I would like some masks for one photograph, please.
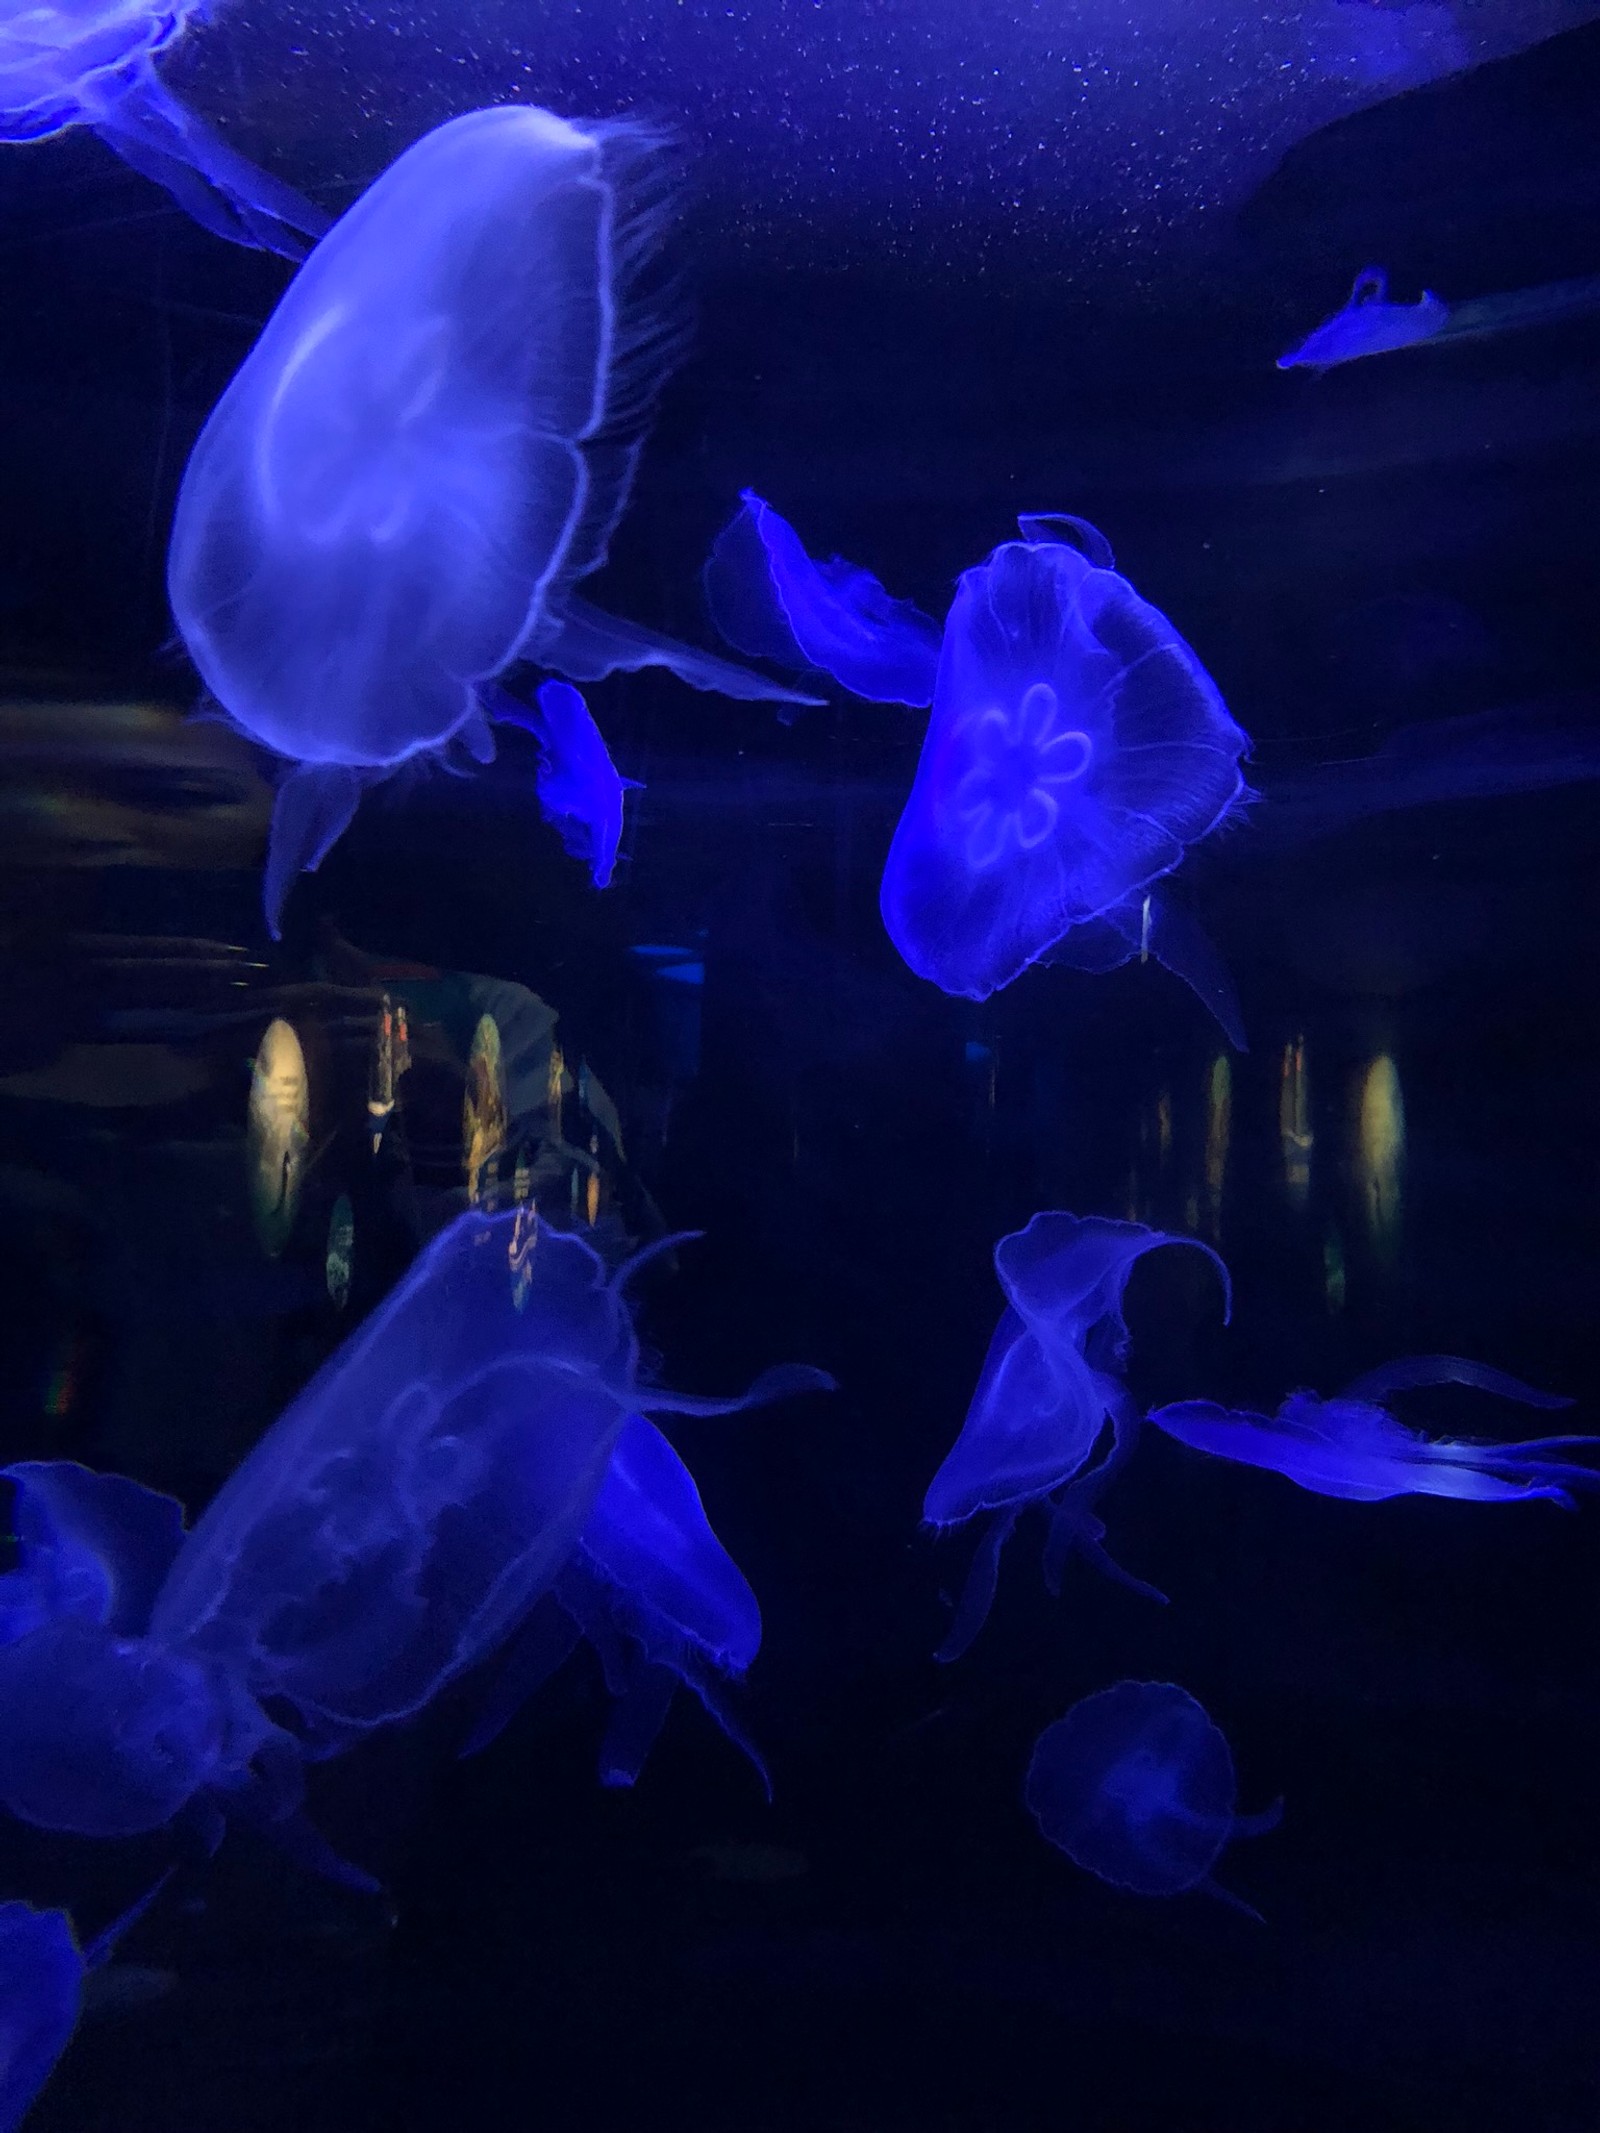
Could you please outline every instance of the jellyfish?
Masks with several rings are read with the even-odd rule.
[[[1044,1568],[1048,1587],[1056,1591],[1067,1555],[1076,1547],[1106,1573],[1158,1600],[1163,1596],[1122,1570],[1104,1550],[1104,1528],[1092,1506],[1133,1449],[1140,1421],[1121,1379],[1130,1337],[1122,1312],[1123,1292],[1136,1261],[1166,1244],[1198,1249],[1215,1266],[1223,1282],[1225,1318],[1232,1312],[1228,1269],[1214,1251],[1196,1239],[1153,1230],[1137,1223],[1053,1212],[1036,1214],[1024,1228],[1001,1239],[993,1257],[1006,1299],[963,1428],[926,1491],[924,1523],[942,1529],[987,1515],[988,1520],[939,1660],[955,1660],[972,1644],[992,1605],[1001,1553],[1022,1511],[1036,1504],[1049,1516]],[[1112,1437],[1102,1457],[1094,1458],[1108,1424]]]
[[[415,759],[491,761],[495,750],[482,688],[524,661],[581,682],[659,664],[695,687],[743,698],[810,701],[772,681],[588,606],[573,588],[602,563],[631,486],[643,418],[675,342],[640,289],[661,237],[659,142],[636,125],[576,126],[534,107],[508,106],[473,112],[439,127],[401,155],[344,215],[289,288],[201,433],[181,482],[169,555],[168,592],[181,636],[222,715],[283,760],[263,891],[272,931],[295,876],[318,865],[352,818],[364,788]]]
[[[1227,1460],[1277,1471],[1312,1493],[1368,1503],[1411,1493],[1480,1502],[1552,1501],[1571,1508],[1573,1488],[1600,1488],[1600,1470],[1549,1454],[1600,1444],[1600,1436],[1568,1435],[1500,1444],[1424,1436],[1400,1421],[1386,1404],[1397,1394],[1451,1382],[1546,1411],[1571,1404],[1498,1370],[1460,1357],[1436,1355],[1401,1359],[1365,1375],[1328,1400],[1304,1390],[1291,1393],[1273,1417],[1228,1409],[1208,1401],[1185,1401],[1153,1409],[1147,1418],[1176,1441]]]
[[[1028,1771],[1024,1798],[1043,1835],[1084,1869],[1132,1893],[1160,1897],[1198,1888],[1259,1919],[1257,1911],[1214,1883],[1210,1873],[1223,1848],[1234,1838],[1267,1833],[1281,1821],[1282,1801],[1255,1815],[1237,1815],[1234,1762],[1226,1739],[1194,1697],[1172,1684],[1126,1681],[1082,1699],[1038,1737]]]
[[[740,509],[715,542],[702,575],[707,602],[721,636],[738,651],[796,669],[820,668],[852,693],[867,700],[924,707],[932,703],[941,637],[940,625],[908,602],[892,598],[874,575],[840,558],[818,564],[808,555],[791,525],[751,490],[742,490]]]
[[[59,1910],[39,1910],[21,1901],[0,1902],[0,2133],[14,2133],[56,2066],[76,2028],[87,1974],[107,1962],[123,1935],[145,1914],[171,1876],[164,1875],[82,1951],[69,1915]]]
[[[569,855],[589,865],[596,888],[610,886],[623,825],[623,798],[626,791],[643,789],[637,781],[619,776],[581,693],[567,682],[547,681],[537,690],[536,709],[523,709],[501,691],[493,692],[497,717],[526,726],[536,737],[542,754],[536,784],[541,811],[557,830]]]
[[[1154,959],[1191,989],[1213,1015],[1231,1044],[1241,1052],[1249,1050],[1247,1035],[1232,976],[1211,939],[1192,912],[1163,890],[1151,889],[1071,929],[1040,960],[1102,975],[1131,961]]]
[[[13,1521],[19,1564],[0,1578],[0,1646],[9,1643],[64,1615],[123,1631],[141,1628],[182,1539],[184,1512],[177,1500],[120,1476],[96,1474],[70,1461],[22,1462],[0,1470],[15,1489]]]
[[[1366,268],[1357,277],[1346,305],[1312,332],[1303,343],[1277,360],[1278,369],[1304,367],[1319,372],[1343,363],[1412,346],[1492,338],[1504,333],[1557,323],[1600,311],[1600,276],[1580,277],[1448,304],[1426,290],[1414,306],[1391,303],[1387,296],[1387,277],[1382,269]]]
[[[616,1705],[600,1754],[600,1776],[606,1786],[634,1784],[680,1684],[690,1687],[722,1729],[749,1757],[771,1797],[766,1767],[719,1691],[722,1678],[741,1678],[758,1653],[763,1626],[755,1594],[712,1530],[691,1473],[661,1431],[640,1414],[625,1424],[578,1546],[553,1588],[564,1626],[538,1620],[508,1660],[461,1753],[471,1754],[486,1746],[582,1636],[595,1647]]]
[[[75,125],[88,125],[136,170],[164,187],[196,222],[225,239],[297,260],[332,224],[329,215],[231,149],[162,86],[154,62],[205,10],[205,0],[0,0],[0,141],[29,142],[57,135]]]
[[[1358,273],[1345,306],[1317,327],[1303,342],[1277,360],[1278,369],[1307,368],[1319,371],[1360,358],[1414,346],[1437,337],[1450,317],[1446,304],[1426,290],[1415,305],[1390,303],[1384,270],[1369,267]]]
[[[85,1966],[69,1917],[60,1910],[37,1910],[22,1901],[0,1903],[0,2133],[14,2133],[71,2040],[79,2014]]]
[[[642,1382],[626,1288],[656,1244],[611,1276],[585,1239],[526,1221],[524,1209],[491,1216],[470,1209],[437,1238],[387,1300],[321,1370],[219,1492],[182,1547],[153,1609],[150,1634],[185,1652],[222,1659],[261,1698],[289,1708],[311,1755],[332,1753],[363,1731],[407,1717],[500,1645],[554,1581],[579,1542],[629,1417],[675,1412],[721,1413],[832,1385],[824,1373],[797,1366],[768,1370],[741,1396],[706,1400]]]
[[[573,1554],[629,1417],[662,1412],[721,1413],[831,1384],[824,1374],[798,1367],[769,1370],[743,1395],[703,1400],[643,1382],[625,1287],[649,1252],[610,1276],[584,1239],[545,1229],[518,1210],[497,1217],[469,1211],[432,1243],[394,1292],[330,1360],[239,1467],[180,1545],[144,1622],[61,1612],[0,1650],[0,1803],[39,1826],[110,1836],[160,1827],[188,1809],[255,1822],[320,1870],[365,1879],[334,1858],[301,1815],[305,1762],[337,1754],[372,1729],[410,1716],[519,1629]]]
[[[1126,910],[1241,804],[1245,790],[1239,766],[1249,744],[1199,660],[1168,621],[1113,570],[1104,538],[1081,522],[1040,516],[1019,521],[1022,540],[1004,544],[962,578],[945,629],[932,715],[908,801],[895,832],[882,880],[881,907],[886,928],[909,967],[951,993],[983,1000],[1060,944],[1072,928]]]

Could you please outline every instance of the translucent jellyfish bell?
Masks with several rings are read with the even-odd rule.
[[[950,1661],[966,1650],[986,1619],[995,1589],[1000,1554],[1021,1512],[1038,1504],[1051,1518],[1045,1558],[1047,1583],[1055,1590],[1066,1555],[1076,1546],[1106,1572],[1158,1599],[1162,1596],[1120,1570],[1103,1548],[1104,1529],[1092,1505],[1133,1449],[1139,1422],[1121,1379],[1129,1338],[1121,1302],[1132,1268],[1143,1254],[1167,1245],[1188,1245],[1206,1254],[1223,1278],[1225,1305],[1232,1309],[1227,1270],[1218,1256],[1198,1240],[1152,1230],[1140,1224],[1044,1212],[997,1244],[994,1263],[1008,1301],[993,1336],[963,1428],[927,1489],[924,1522],[939,1528],[989,1516],[949,1633],[935,1656]],[[1094,1455],[1109,1424],[1110,1447],[1097,1462]]]
[[[69,1918],[59,1910],[36,1910],[25,1902],[0,1903],[0,2133],[15,2133],[71,2039],[78,2018],[85,1967]]]
[[[1394,304],[1387,296],[1387,277],[1381,268],[1366,268],[1356,278],[1344,307],[1317,327],[1301,344],[1278,359],[1278,369],[1299,367],[1320,370],[1355,360],[1412,346],[1439,336],[1449,321],[1449,306],[1426,290],[1415,305]]]
[[[364,786],[411,759],[457,748],[483,763],[495,753],[480,690],[519,660],[547,666],[577,682],[654,664],[695,686],[739,697],[810,701],[716,657],[593,610],[573,590],[602,560],[630,489],[642,419],[675,346],[639,282],[662,237],[659,142],[636,126],[580,127],[534,107],[507,106],[468,114],[434,130],[402,155],[345,214],[291,285],[196,443],[179,494],[167,572],[173,615],[208,689],[236,725],[292,765],[279,790],[265,887],[270,924],[296,874],[318,864],[353,816]]]
[[[296,259],[330,226],[331,217],[236,153],[162,87],[154,62],[206,9],[205,0],[0,0],[0,140],[26,142],[53,136],[76,124],[91,127],[135,169],[163,186],[196,221],[222,238]]]
[[[1044,1836],[1087,1871],[1133,1893],[1160,1897],[1198,1888],[1222,1897],[1253,1917],[1260,1915],[1213,1883],[1210,1872],[1224,1847],[1235,1837],[1265,1833],[1281,1820],[1281,1802],[1255,1816],[1237,1815],[1235,1770],[1227,1740],[1195,1699],[1172,1684],[1126,1681],[1082,1700],[1042,1733],[1035,1746],[1023,1795]]]
[[[540,750],[537,790],[542,814],[557,829],[567,853],[589,865],[595,888],[609,887],[623,828],[624,794],[643,787],[618,773],[582,694],[567,682],[547,681],[538,689],[534,705],[524,708],[498,690],[485,697],[495,716],[524,726],[536,737]]]
[[[1324,1400],[1308,1390],[1291,1393],[1272,1418],[1248,1411],[1232,1411],[1207,1401],[1179,1402],[1150,1411],[1149,1420],[1178,1442],[1233,1462],[1274,1470],[1312,1493],[1355,1501],[1378,1501],[1411,1493],[1478,1502],[1552,1501],[1571,1507],[1573,1489],[1600,1489],[1600,1470],[1549,1454],[1600,1446],[1600,1436],[1568,1435],[1500,1444],[1428,1437],[1402,1423],[1385,1404],[1400,1393],[1453,1382],[1537,1408],[1554,1409],[1571,1403],[1485,1365],[1449,1355],[1400,1359],[1357,1380],[1339,1395]]]
[[[885,926],[910,968],[952,994],[984,999],[1057,946],[1077,926],[1123,911],[1228,815],[1245,793],[1239,765],[1249,746],[1200,661],[1169,622],[1112,569],[1101,537],[1071,521],[1072,541],[1055,537],[1058,520],[1035,517],[1022,522],[1024,534],[963,575],[945,629],[932,712],[913,786],[888,854],[880,898]],[[1092,536],[1092,555],[1075,543]]]

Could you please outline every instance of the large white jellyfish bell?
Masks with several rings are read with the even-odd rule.
[[[630,490],[642,419],[676,342],[640,295],[640,269],[660,247],[661,143],[638,126],[577,126],[537,108],[509,106],[470,113],[431,132],[399,158],[348,211],[298,275],[201,433],[180,489],[169,559],[169,598],[186,645],[215,699],[238,727],[292,765],[279,789],[265,888],[271,926],[297,873],[315,867],[352,818],[363,787],[411,759],[457,749],[481,763],[494,756],[487,685],[523,660],[581,682],[657,664],[698,688],[743,698],[811,701],[733,664],[588,607],[573,588],[601,564]]]
[[[204,0],[0,0],[0,140],[27,142],[54,136],[78,124],[90,127],[140,173],[162,185],[197,222],[221,237],[298,260],[330,224],[329,215],[239,155],[165,90],[155,73],[155,60],[204,10]]]

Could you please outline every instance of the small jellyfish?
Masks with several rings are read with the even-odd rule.
[[[883,876],[880,906],[888,932],[910,968],[951,993],[983,1000],[1056,947],[1073,928],[1128,908],[1240,805],[1245,791],[1239,766],[1249,744],[1196,655],[1163,616],[1114,571],[1104,539],[1080,522],[1040,516],[1019,521],[1023,539],[1004,544],[962,578],[945,629],[932,714],[909,799],[896,829]]]
[[[596,889],[610,886],[622,832],[624,792],[643,789],[639,782],[619,775],[581,692],[566,682],[546,681],[537,691],[535,708],[524,708],[497,691],[494,698],[495,716],[527,727],[539,743],[541,758],[537,776],[537,791],[542,814],[557,830],[569,855],[589,865]]]
[[[0,1903],[0,2133],[15,2133],[70,2041],[79,2015],[85,1967],[69,1917],[59,1910],[37,1910],[22,1901]]]
[[[202,431],[180,486],[169,558],[168,589],[178,628],[211,694],[234,725],[284,760],[263,891],[272,929],[295,876],[318,865],[352,818],[364,787],[419,757],[494,757],[483,688],[521,661],[585,682],[615,671],[662,665],[695,687],[749,699],[810,700],[737,666],[589,607],[573,589],[602,563],[631,486],[643,418],[676,344],[643,300],[641,283],[662,237],[659,142],[641,128],[618,123],[582,128],[533,107],[505,106],[455,118],[410,147],[351,207],[296,277]]]
[[[299,261],[311,241],[323,236],[333,218],[229,147],[161,86],[155,60],[207,11],[206,0],[0,0],[0,141],[28,142],[51,137],[79,124],[90,127],[140,173],[163,186],[198,223],[225,239]]]
[[[1273,1416],[1230,1410],[1208,1401],[1179,1402],[1151,1410],[1148,1419],[1179,1443],[1227,1460],[1276,1471],[1312,1493],[1365,1503],[1413,1493],[1477,1502],[1552,1501],[1570,1508],[1573,1488],[1600,1488],[1600,1470],[1548,1455],[1576,1447],[1600,1447],[1600,1436],[1568,1435],[1498,1444],[1425,1436],[1398,1420],[1386,1403],[1399,1393],[1452,1382],[1547,1411],[1571,1404],[1493,1368],[1461,1358],[1437,1355],[1401,1359],[1368,1373],[1328,1400],[1304,1390],[1291,1393]]]
[[[1210,1873],[1223,1848],[1234,1838],[1265,1833],[1280,1823],[1282,1802],[1252,1816],[1237,1815],[1234,1762],[1226,1739],[1194,1697],[1172,1684],[1126,1681],[1081,1700],[1039,1736],[1030,1763],[1023,1796],[1043,1835],[1088,1872],[1133,1893],[1160,1897],[1198,1888],[1259,1919],[1253,1908],[1215,1885]]]
[[[1021,1512],[1036,1504],[1050,1515],[1045,1561],[1047,1583],[1055,1591],[1065,1557],[1076,1546],[1108,1573],[1158,1599],[1162,1596],[1120,1570],[1103,1548],[1104,1529],[1092,1505],[1133,1449],[1139,1420],[1121,1378],[1130,1338],[1122,1312],[1122,1294],[1140,1256],[1168,1244],[1201,1251],[1217,1269],[1224,1286],[1225,1316],[1232,1308],[1227,1269],[1216,1253],[1197,1239],[1155,1231],[1137,1223],[1043,1212],[995,1246],[995,1267],[1009,1303],[999,1319],[962,1431],[927,1489],[924,1523],[940,1528],[989,1517],[950,1631],[935,1657],[951,1661],[967,1649],[981,1628],[992,1602],[1001,1552]],[[1111,1446],[1097,1463],[1093,1457],[1109,1423]]]
[[[702,576],[707,602],[721,636],[737,650],[795,669],[819,668],[862,699],[921,707],[932,703],[941,638],[940,625],[909,602],[893,599],[871,573],[840,558],[818,564],[806,552],[793,528],[753,491],[744,490],[739,511],[714,543]]]
[[[47,1622],[66,1615],[121,1631],[141,1629],[184,1535],[183,1507],[174,1499],[120,1476],[96,1474],[72,1462],[23,1462],[0,1470],[16,1490],[12,1518],[19,1560],[16,1568],[0,1576],[0,1645],[11,1643]]]
[[[1391,352],[1436,338],[1446,326],[1450,310],[1439,298],[1425,291],[1416,304],[1408,306],[1388,301],[1386,276],[1382,269],[1368,268],[1357,275],[1346,305],[1316,328],[1301,344],[1278,359],[1278,369],[1301,367],[1319,371],[1361,358]]]
[[[750,1758],[770,1794],[766,1768],[721,1695],[721,1680],[742,1678],[759,1650],[763,1625],[754,1592],[710,1526],[693,1477],[662,1432],[642,1416],[633,1416],[619,1438],[577,1549],[555,1583],[554,1598],[570,1627],[563,1638],[548,1621],[531,1624],[525,1640],[512,1651],[462,1753],[485,1747],[582,1634],[595,1647],[616,1705],[600,1755],[601,1782],[611,1786],[632,1786],[660,1730],[676,1687],[689,1686],[723,1730]]]

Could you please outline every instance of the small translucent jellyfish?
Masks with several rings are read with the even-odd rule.
[[[1216,1253],[1196,1239],[1156,1231],[1136,1223],[1054,1212],[1036,1214],[1024,1228],[1001,1239],[993,1257],[1008,1304],[997,1325],[962,1432],[928,1487],[923,1520],[937,1529],[989,1516],[948,1636],[935,1657],[951,1661],[967,1649],[984,1623],[994,1596],[1000,1554],[1021,1512],[1036,1504],[1050,1516],[1044,1571],[1051,1590],[1057,1590],[1064,1559],[1075,1545],[1108,1573],[1158,1599],[1162,1596],[1120,1570],[1103,1549],[1104,1528],[1091,1507],[1132,1451],[1139,1421],[1121,1378],[1130,1337],[1121,1309],[1126,1282],[1141,1255],[1166,1245],[1186,1246],[1204,1253],[1222,1277],[1226,1315],[1232,1309],[1227,1270]],[[1109,1423],[1110,1445],[1098,1462],[1093,1458]]]
[[[1506,1444],[1428,1437],[1400,1422],[1385,1403],[1407,1391],[1454,1382],[1546,1411],[1571,1404],[1493,1368],[1459,1357],[1435,1355],[1401,1359],[1365,1375],[1328,1400],[1308,1391],[1292,1392],[1273,1417],[1190,1400],[1153,1409],[1148,1419],[1177,1442],[1231,1461],[1277,1471],[1312,1493],[1370,1503],[1410,1493],[1481,1502],[1553,1501],[1570,1508],[1573,1488],[1600,1488],[1600,1470],[1548,1455],[1574,1447],[1600,1447],[1600,1436],[1566,1435]]]
[[[1278,359],[1278,369],[1301,367],[1319,371],[1364,357],[1391,352],[1433,339],[1444,329],[1450,315],[1446,304],[1426,290],[1416,304],[1407,306],[1388,301],[1386,276],[1382,269],[1367,268],[1357,275],[1346,305],[1316,328],[1301,344]]]
[[[298,872],[317,866],[350,821],[364,787],[417,757],[493,759],[485,686],[522,661],[580,680],[662,665],[695,687],[749,699],[810,700],[732,664],[589,607],[574,588],[601,564],[630,490],[643,418],[676,344],[641,292],[662,234],[659,142],[635,125],[576,126],[534,107],[505,106],[455,118],[411,147],[353,204],[297,276],[203,429],[181,483],[169,556],[168,589],[177,625],[207,687],[233,724],[284,759],[264,886],[271,927]]]
[[[1089,1873],[1133,1893],[1160,1897],[1200,1888],[1258,1919],[1260,1914],[1211,1880],[1211,1870],[1231,1839],[1268,1832],[1281,1821],[1282,1801],[1254,1816],[1237,1815],[1234,1762],[1226,1739],[1194,1697],[1172,1684],[1126,1681],[1081,1700],[1039,1736],[1030,1763],[1023,1796],[1043,1835]]]
[[[554,1598],[569,1626],[564,1638],[548,1621],[534,1624],[523,1644],[512,1653],[462,1753],[485,1747],[582,1634],[595,1646],[616,1705],[599,1757],[602,1783],[630,1787],[636,1780],[679,1685],[689,1686],[728,1736],[749,1756],[771,1795],[765,1766],[720,1693],[721,1679],[742,1677],[758,1653],[763,1628],[756,1595],[711,1528],[692,1475],[664,1435],[641,1415],[626,1424],[575,1554],[556,1582]]]
[[[610,886],[623,827],[624,792],[643,789],[639,782],[619,775],[581,692],[566,682],[546,681],[537,692],[534,709],[515,705],[496,691],[495,716],[526,726],[539,742],[541,760],[537,775],[537,791],[542,813],[557,830],[569,855],[589,865],[596,889]]]
[[[1115,572],[1105,540],[1081,521],[1035,517],[1019,521],[1023,539],[1004,544],[962,578],[946,625],[933,708],[912,789],[888,854],[880,898],[885,927],[911,969],[953,994],[984,999],[1059,945],[1074,927],[1126,910],[1241,804],[1245,791],[1239,765],[1249,746],[1198,658],[1168,621]]]
[[[822,564],[811,559],[791,525],[751,490],[743,490],[740,509],[715,542],[702,576],[707,602],[721,636],[738,651],[795,669],[820,668],[852,693],[869,701],[925,706],[932,702],[941,640],[940,625],[909,602],[893,599],[870,572],[837,557]]]
[[[196,221],[222,238],[298,260],[333,218],[235,152],[163,88],[154,61],[207,11],[206,0],[0,0],[0,141],[29,142],[56,135],[77,124],[90,127],[140,173],[163,186]]]
[[[59,1910],[36,1910],[25,1902],[0,1903],[0,2133],[15,2133],[69,2043],[78,2018],[85,1966],[68,1916]]]

